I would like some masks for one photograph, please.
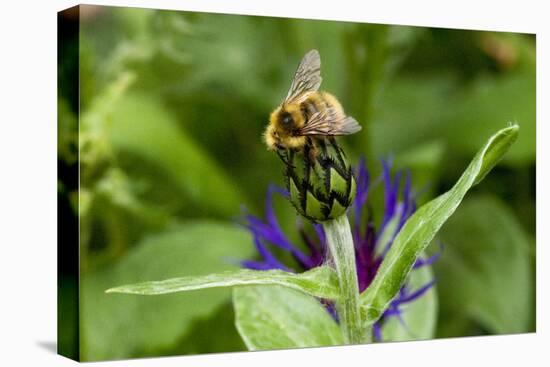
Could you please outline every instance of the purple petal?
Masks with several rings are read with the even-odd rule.
[[[317,223],[318,224],[314,224],[313,226],[318,238],[319,238],[320,243],[323,250],[326,249],[326,236],[323,228],[322,225]]]
[[[306,231],[301,223],[298,225],[299,229],[299,233],[302,239],[310,251],[310,261],[316,266],[322,264],[324,259],[324,251],[321,244],[309,235]],[[304,270],[308,270],[311,268],[304,268]]]
[[[339,322],[339,320],[338,316],[334,302],[324,299],[319,299],[319,300],[336,322]]]
[[[381,327],[381,323],[380,322],[376,322],[373,326],[373,336],[375,341],[378,342],[382,341]]]
[[[265,262],[256,261],[250,260],[244,260],[240,262],[240,265],[245,268],[255,270],[266,270],[279,269],[288,271],[287,267],[281,266],[274,266],[273,264],[269,264]]]
[[[401,178],[401,171],[396,172],[393,181],[391,174],[391,166],[389,162],[382,160],[383,170],[384,189],[385,203],[385,211],[382,223],[378,233],[382,233],[385,227],[395,214],[399,191],[400,182]]]
[[[398,316],[401,315],[401,311],[396,307],[390,307],[392,308],[388,308],[383,314],[384,317]]]
[[[259,218],[249,215],[245,217],[249,223],[247,227],[254,235],[274,245],[290,252],[299,261],[308,267],[314,267],[310,259],[301,251],[290,242],[279,228],[274,228],[264,223]]]
[[[397,231],[399,231],[402,227],[408,218],[412,213],[410,210],[413,204],[411,197],[411,183],[410,170],[407,170],[406,173],[403,191],[403,208]]]
[[[273,255],[261,241],[257,236],[254,236],[254,244],[257,250],[260,255],[265,261],[269,268],[274,268],[287,270],[291,270],[283,264],[276,258]]]
[[[274,212],[273,203],[273,193],[277,193],[283,196],[283,197],[288,198],[289,196],[288,192],[282,188],[276,185],[270,184],[266,195],[265,216],[266,214],[267,221],[271,226],[277,229],[281,229],[279,225]]]
[[[420,258],[418,258],[413,267],[413,269],[416,269],[421,267],[430,265],[432,264],[439,259],[442,253],[444,245],[441,243],[438,245],[440,246],[440,250],[436,253],[426,259]]]
[[[357,173],[356,191],[356,195],[354,201],[354,225],[357,229],[360,225],[360,223],[362,216],[362,210],[367,200],[368,196],[369,187],[370,179],[366,165],[364,157],[361,157],[358,165],[356,169]]]
[[[402,297],[399,298],[398,303],[401,304],[410,302],[420,297],[425,293],[436,283],[436,282],[435,278],[423,286],[412,293],[407,295],[407,296],[400,298]]]

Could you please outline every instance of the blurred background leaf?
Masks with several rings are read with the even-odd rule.
[[[235,268],[235,260],[251,256],[252,248],[248,235],[244,230],[229,224],[211,221],[200,221],[184,224],[158,235],[147,237],[139,244],[115,266],[82,276],[81,288],[81,351],[83,360],[115,359],[156,355],[157,350],[180,350],[186,347],[175,343],[186,341],[185,336],[197,326],[196,322],[214,316],[230,299],[231,291],[226,289],[212,289],[190,294],[176,294],[151,297],[105,294],[105,290],[116,285],[155,279],[161,279],[177,276],[206,274]],[[194,345],[191,350],[202,352],[199,345]],[[216,326],[217,332],[225,333],[220,329]],[[239,345],[235,342],[228,345]]]
[[[232,180],[200,146],[182,130],[178,128],[175,117],[164,108],[161,103],[146,95],[131,94],[126,96],[118,103],[111,116],[113,122],[110,133],[111,144],[119,154],[127,154],[140,165],[153,166],[161,171],[160,176],[173,183],[172,187],[163,187],[164,180],[152,186],[144,196],[148,198],[157,198],[166,190],[171,190],[170,197],[176,196],[189,200],[184,207],[177,208],[180,212],[198,215],[216,215],[229,216],[235,213],[235,209],[246,202],[238,187]]]
[[[456,150],[458,154],[473,154],[482,141],[482,137],[501,127],[503,122],[519,123],[521,130],[521,134],[516,143],[504,160],[510,164],[523,165],[533,161],[535,157],[535,91],[535,80],[534,70],[528,72],[512,73],[503,78],[491,76],[481,77],[457,95],[456,108],[443,127],[442,135],[448,139],[452,150]]]
[[[534,274],[532,254],[534,239],[527,235],[518,222],[514,215],[503,202],[493,196],[483,195],[466,200],[444,227],[440,236],[446,248],[436,266],[439,287],[441,310],[438,326],[438,336],[446,336],[477,335],[481,333],[497,334],[526,332],[534,328],[533,311]]]

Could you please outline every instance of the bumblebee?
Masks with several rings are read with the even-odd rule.
[[[322,81],[320,73],[320,56],[317,50],[311,50],[303,57],[296,71],[288,93],[282,104],[271,113],[270,120],[264,135],[268,149],[273,150],[289,149],[294,150],[302,150],[313,139],[352,134],[360,131],[361,127],[353,117],[346,116],[340,103],[334,96],[326,92],[318,90]]]

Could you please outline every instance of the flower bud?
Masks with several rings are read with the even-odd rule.
[[[285,183],[290,196],[290,201],[301,215],[315,222],[333,219],[343,215],[355,197],[356,185],[351,166],[347,163],[344,152],[333,137],[308,138],[308,143],[300,150],[285,149],[279,151],[279,155],[285,164]]]

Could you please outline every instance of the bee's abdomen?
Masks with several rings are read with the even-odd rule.
[[[318,92],[310,95],[305,101],[301,103],[301,110],[305,120],[307,121],[313,114],[317,112],[326,110],[328,108],[333,108],[342,113],[342,108],[340,104],[337,99],[328,93],[324,92]]]
[[[332,95],[326,92],[320,92],[321,95],[326,107],[329,108],[329,107],[335,109],[340,113],[343,113],[343,109],[339,101]]]
[[[302,102],[300,107],[303,116],[306,121],[310,119],[312,115],[321,110],[321,106],[314,100],[310,98],[309,98]]]

